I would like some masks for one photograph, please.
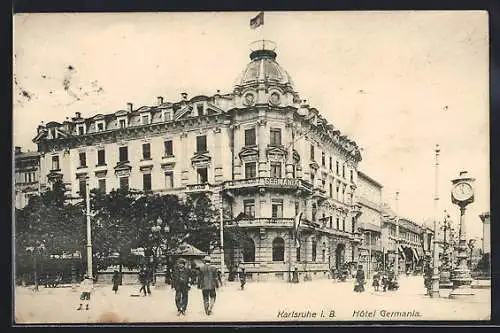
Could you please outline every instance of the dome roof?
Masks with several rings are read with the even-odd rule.
[[[263,43],[260,49],[254,50],[250,53],[250,57],[251,61],[246,68],[238,78],[235,83],[236,86],[244,86],[254,84],[260,81],[264,81],[268,83],[275,83],[293,86],[294,85],[291,77],[276,61],[277,53],[268,47]]]

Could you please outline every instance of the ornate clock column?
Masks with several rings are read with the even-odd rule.
[[[459,239],[457,250],[457,267],[452,271],[451,278],[453,285],[453,289],[448,297],[452,298],[474,295],[471,286],[472,279],[470,273],[467,263],[468,256],[467,252],[465,216],[466,206],[474,202],[474,195],[473,184],[476,179],[469,177],[467,171],[462,171],[457,179],[452,180],[453,187],[451,194],[452,203],[458,205],[460,209],[460,216]]]

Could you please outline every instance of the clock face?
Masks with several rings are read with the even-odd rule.
[[[459,183],[453,188],[452,193],[455,199],[459,201],[463,201],[467,200],[471,198],[473,194],[473,190],[471,185],[467,183]]]

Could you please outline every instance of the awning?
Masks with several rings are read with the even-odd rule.
[[[419,261],[419,257],[416,250],[414,249],[416,248],[411,248],[415,259],[416,259],[417,263]]]
[[[401,245],[400,246],[399,244],[398,249],[404,259],[406,260],[406,256],[403,249]]]

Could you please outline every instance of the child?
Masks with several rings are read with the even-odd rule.
[[[375,291],[379,291],[380,279],[380,274],[377,272],[373,277],[373,281],[372,286],[374,287]]]
[[[241,268],[241,272],[239,273],[239,277],[241,286],[241,290],[244,290],[244,286],[246,283],[246,279],[245,268]]]
[[[81,293],[80,300],[86,303],[86,310],[89,310],[90,294],[94,287],[93,284],[93,279],[86,275],[84,279],[80,285],[81,289]],[[77,310],[82,310],[82,304],[84,303],[80,303],[79,309],[78,307]]]

